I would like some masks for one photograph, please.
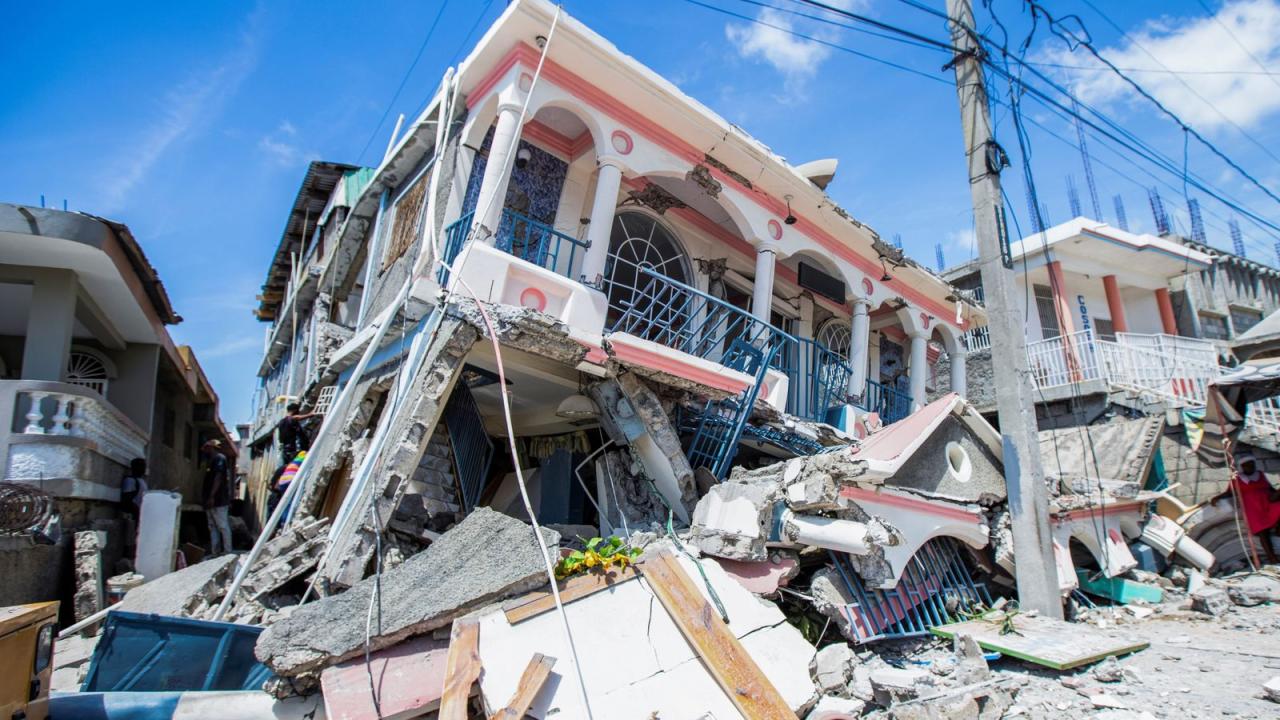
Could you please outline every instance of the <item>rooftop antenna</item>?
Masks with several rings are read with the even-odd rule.
[[[1072,103],[1074,120],[1077,132],[1078,142],[1085,174],[1086,182],[1089,193],[1095,220],[1102,221],[1104,220],[1092,169],[1090,156],[1087,147],[1086,138],[1079,108],[1077,103],[1074,99]]]
[[[900,233],[894,233],[893,238],[893,244],[896,248],[901,249],[903,248],[902,239]]]
[[[1158,189],[1154,188],[1148,189],[1149,200],[1158,235],[1165,235],[1170,233],[1170,227],[1169,218],[1165,211]]]
[[[46,202],[45,195],[41,193],[40,198],[40,205],[41,209],[46,207]]]
[[[1026,197],[1030,221],[1030,225],[1032,233],[1039,233],[1045,229],[1042,225],[1043,215],[1037,213],[1031,190],[1030,185],[1026,185]]]
[[[1228,222],[1232,245],[1234,253],[1242,258],[1247,257],[1242,234],[1238,221],[1235,217],[1231,217]]]
[[[941,243],[935,243],[936,258],[938,271],[942,272],[946,267],[943,248]]]
[[[1113,199],[1115,211],[1117,219],[1117,224],[1123,231],[1129,231],[1126,212],[1121,195],[1115,195]]]
[[[1067,174],[1067,186],[1069,206],[1072,218],[1083,216],[1079,194],[1074,182],[1073,176]]]

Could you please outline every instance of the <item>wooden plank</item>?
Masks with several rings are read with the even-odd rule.
[[[640,566],[640,571],[683,635],[728,697],[747,720],[796,719],[795,714],[679,564],[671,552],[661,551],[646,559]]]
[[[949,639],[958,634],[972,635],[983,649],[997,652],[1057,670],[1067,670],[1096,662],[1110,656],[1127,654],[1147,648],[1150,643],[1127,640],[1088,625],[1067,622],[1029,615],[1016,615],[1013,620],[1015,633],[1001,634],[1000,618],[981,619],[934,627],[930,630],[936,635]]]
[[[494,715],[490,716],[489,720],[520,720],[524,717],[549,675],[555,659],[539,653],[535,653],[523,673],[511,699],[505,708]]]
[[[634,567],[612,568],[605,572],[591,572],[562,581],[559,585],[561,601],[566,604],[638,577]],[[507,602],[503,607],[508,623],[513,625],[554,609],[554,597],[549,590],[532,592]]]
[[[446,669],[438,716],[439,720],[468,720],[467,702],[471,688],[478,678],[481,670],[481,664],[478,650],[479,624],[476,619],[460,619],[453,622],[446,664]]]

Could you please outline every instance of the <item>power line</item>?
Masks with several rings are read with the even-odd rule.
[[[1268,148],[1219,109],[1216,104],[1211,102],[1203,96],[1181,77],[1175,74],[1174,78],[1194,96],[1240,133],[1244,137],[1275,161],[1280,163],[1280,157],[1278,157]],[[1109,25],[1154,62],[1163,68],[1167,69],[1163,62],[1133,38],[1089,0],[1081,0],[1104,20]]]
[[[1143,68],[1123,67],[1119,69],[1127,73],[1138,73],[1161,74],[1180,76],[1269,76],[1273,78],[1280,75],[1280,71],[1263,70],[1259,71],[1245,70],[1174,70],[1163,66],[1159,68]],[[1028,61],[1026,63],[1034,66],[1081,71],[1087,71],[1107,73],[1112,71],[1106,67],[1082,65],[1075,65],[1042,61]]]
[[[1219,19],[1217,14],[1212,11],[1202,0],[1196,0],[1212,20],[1219,25],[1238,47],[1240,47],[1248,56],[1262,71],[1260,74],[1268,76],[1273,84],[1280,88],[1280,80],[1277,80],[1275,76],[1280,73],[1271,72],[1251,50],[1241,42],[1236,34],[1224,23]]]
[[[403,75],[396,90],[357,158],[356,162],[359,164],[385,122],[406,84],[428,45],[449,1],[443,1],[428,31],[416,53],[413,60]]]

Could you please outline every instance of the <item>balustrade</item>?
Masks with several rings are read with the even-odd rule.
[[[11,420],[11,435],[65,437],[81,438],[92,442],[99,453],[122,465],[127,465],[134,458],[146,456],[147,434],[107,401],[88,393],[80,386],[64,383],[15,380],[0,381],[0,393],[7,395],[14,414]]]

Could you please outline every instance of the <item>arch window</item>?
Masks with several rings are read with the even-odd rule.
[[[644,213],[634,212],[616,213],[610,239],[610,251],[605,271],[605,292],[609,299],[610,322],[614,321],[627,308],[641,301],[645,290],[653,277],[644,271],[652,271],[690,286],[691,275],[685,253],[673,233],[656,219]]]
[[[820,326],[816,337],[817,341],[831,351],[843,358],[848,359],[850,355],[851,341],[851,328],[849,322],[837,317],[832,317],[823,322]]]
[[[64,377],[65,382],[89,388],[105,396],[111,373],[106,361],[100,356],[95,353],[79,350],[72,350],[68,356],[68,361]]]

